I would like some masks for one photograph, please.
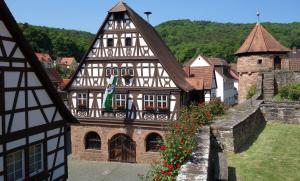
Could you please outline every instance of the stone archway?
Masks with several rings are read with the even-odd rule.
[[[113,136],[108,142],[109,160],[112,161],[123,162],[127,162],[131,163],[136,162],[136,144],[128,135],[120,133]]]

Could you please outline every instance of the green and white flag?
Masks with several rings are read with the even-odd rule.
[[[113,75],[111,75],[110,80],[109,78],[108,84],[106,88],[105,93],[103,98],[104,102],[103,100],[103,104],[102,106],[104,110],[109,111],[107,110],[112,110],[112,104],[113,98],[115,91],[115,89],[117,82],[118,77]]]

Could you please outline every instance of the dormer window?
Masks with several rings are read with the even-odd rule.
[[[132,38],[127,37],[125,40],[125,46],[130,47],[128,46],[132,46]]]
[[[107,41],[107,47],[113,47],[114,45],[114,39],[112,38],[108,38]]]
[[[116,12],[118,13],[114,13],[114,20],[119,21],[124,20],[124,12]]]

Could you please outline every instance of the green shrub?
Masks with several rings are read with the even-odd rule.
[[[298,101],[300,97],[300,90],[292,89],[290,89],[289,94],[289,99],[294,101]]]
[[[279,92],[280,97],[286,99],[288,99],[289,95],[289,92],[290,86],[285,86],[281,88],[280,87],[278,94]]]
[[[249,99],[253,97],[256,93],[256,86],[254,85],[252,85],[249,89],[247,93],[247,97],[245,98]]]
[[[281,99],[286,99],[296,101],[300,100],[300,83],[295,83],[291,84],[284,86],[279,89],[278,93]]]

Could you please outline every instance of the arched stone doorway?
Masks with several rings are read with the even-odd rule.
[[[274,69],[276,70],[280,70],[281,68],[281,58],[278,56],[277,55],[274,59]]]
[[[109,160],[112,161],[125,162],[129,162],[131,163],[136,162],[136,144],[128,135],[124,134],[116,134],[108,141],[109,153]]]

